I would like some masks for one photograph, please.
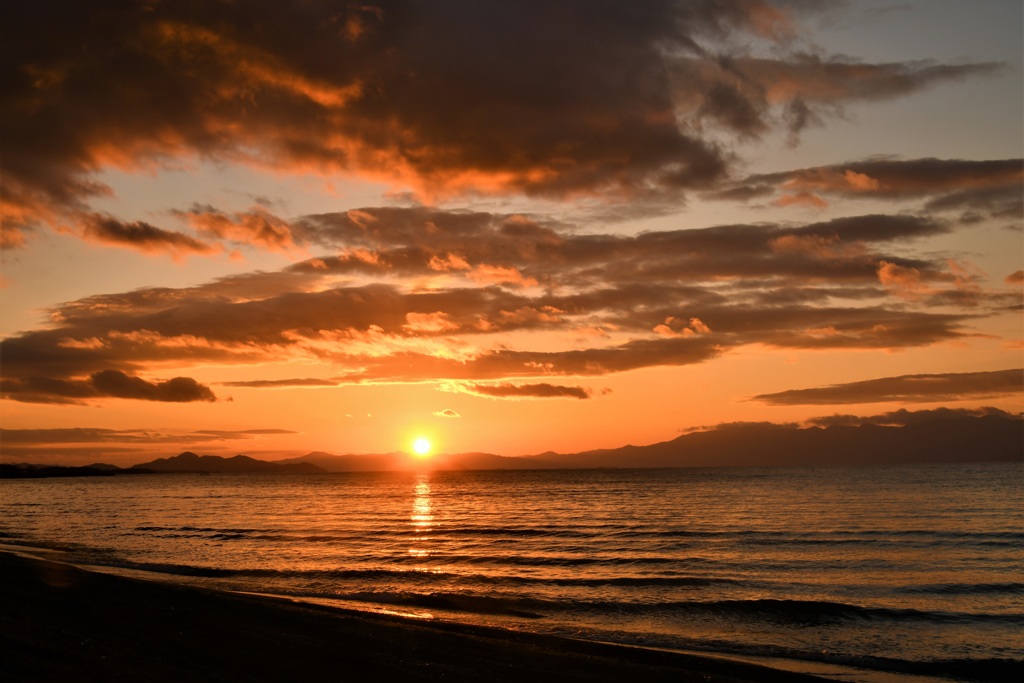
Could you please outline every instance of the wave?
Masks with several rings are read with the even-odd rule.
[[[952,583],[933,584],[908,586],[901,588],[898,592],[913,594],[967,595],[1000,594],[1024,594],[1024,583],[1016,582],[1006,582],[1002,583],[984,583],[974,584]]]
[[[514,614],[534,618],[571,612],[597,612],[608,615],[641,614],[651,616],[670,614],[676,617],[686,615],[702,617],[750,620],[801,626],[823,626],[854,622],[919,622],[930,625],[979,623],[1024,624],[1024,614],[961,613],[880,607],[867,607],[835,602],[774,599],[700,601],[636,602],[601,600],[556,600],[514,595],[480,595],[464,590],[457,592],[382,591],[334,592],[334,598],[354,601],[493,614]]]
[[[632,540],[669,539],[704,539],[711,540],[732,539],[742,544],[827,545],[898,543],[931,543],[935,541],[957,545],[1009,545],[1024,541],[1024,533],[1015,531],[967,532],[922,529],[877,531],[865,530],[852,531],[838,530],[803,534],[785,531],[750,531],[746,530],[712,531],[672,528],[664,529],[607,525],[576,527],[561,525],[543,525],[499,527],[453,526],[440,523],[427,530],[395,524],[369,530],[364,527],[333,529],[318,534],[294,533],[286,529],[224,528],[184,525],[178,526],[139,525],[133,531],[166,535],[202,535],[206,537],[233,539],[238,538],[297,541],[314,543],[339,541],[373,537],[407,537],[431,533],[440,538],[478,537],[492,540],[496,537],[521,538],[535,537]]]
[[[236,569],[162,563],[128,562],[108,563],[108,566],[180,576],[223,578],[295,579],[300,582],[325,581],[345,582],[435,584],[448,582],[469,585],[475,584],[507,586],[603,587],[610,586],[633,587],[657,587],[704,588],[719,585],[732,585],[742,583],[734,579],[685,576],[620,576],[585,578],[502,576],[472,573],[443,572],[434,570],[351,569],[285,570],[262,568],[242,568]]]
[[[823,625],[832,623],[856,621],[884,621],[893,622],[916,621],[934,623],[999,622],[1024,624],[1024,614],[965,613],[884,607],[866,607],[837,602],[782,599],[757,599],[753,600],[727,600],[705,603],[677,603],[682,608],[738,613],[806,625]]]
[[[523,601],[518,599],[442,592],[436,593],[370,592],[358,592],[334,595],[338,599],[396,606],[424,608],[478,614],[511,616],[529,619],[541,619],[543,615],[523,608]]]

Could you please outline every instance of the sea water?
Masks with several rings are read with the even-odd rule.
[[[62,550],[72,562],[133,569],[216,588],[279,594],[423,618],[439,618],[643,646],[851,664],[872,669],[983,680],[1024,663],[1024,462],[987,464],[832,468],[512,471],[303,474],[176,474],[0,481],[0,541]]]

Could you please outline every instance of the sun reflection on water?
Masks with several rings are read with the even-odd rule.
[[[422,558],[428,557],[432,552],[425,546],[430,540],[430,532],[434,525],[434,517],[431,504],[431,489],[429,481],[429,474],[421,473],[417,475],[414,491],[413,509],[410,518],[410,524],[416,533],[412,540],[416,544],[408,549],[409,554],[415,557]]]

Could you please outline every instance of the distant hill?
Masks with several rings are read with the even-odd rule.
[[[483,469],[619,468],[749,466],[811,466],[1002,461],[1024,461],[1024,420],[1017,417],[987,415],[943,417],[903,426],[860,425],[801,428],[767,423],[741,423],[683,435],[669,441],[643,446],[630,446],[568,454],[548,452],[536,456],[508,457],[484,453],[472,453],[434,456],[425,462],[434,470]],[[336,455],[314,452],[301,457],[278,461],[290,464],[312,463],[328,471],[381,471],[416,468],[419,463],[406,454],[366,455]]]
[[[771,424],[748,424],[724,425],[712,430],[687,434],[670,441],[646,446],[628,446],[616,449],[591,451],[567,455],[547,454],[536,458],[549,466],[576,467],[624,467],[811,466],[1000,461],[1024,461],[1024,420],[990,416],[948,418],[901,426],[860,425],[801,428]]]
[[[669,441],[643,446],[629,446],[567,454],[548,452],[530,456],[513,457],[484,453],[439,454],[422,461],[405,453],[336,455],[322,452],[272,462],[241,455],[225,457],[184,452],[174,457],[161,458],[125,469],[100,462],[86,467],[65,467],[34,465],[3,465],[1,478],[142,474],[154,472],[233,473],[271,472],[298,473],[410,470],[426,467],[437,470],[476,470],[760,466],[817,466],[1005,461],[1024,461],[1024,418],[1000,411],[971,415],[960,411],[938,410],[906,414],[915,417],[902,427],[881,424],[837,425],[805,428],[768,423],[723,424],[711,429],[685,434]]]
[[[21,463],[19,464],[0,464],[0,479],[48,478],[61,477],[78,477],[111,476],[121,469],[113,466],[101,467],[93,465],[82,467],[41,465]]]
[[[321,473],[327,471],[310,462],[280,464],[256,459],[243,455],[237,455],[229,458],[207,455],[199,455],[192,452],[184,452],[176,456],[157,459],[150,462],[134,465],[131,469],[135,470],[142,469],[157,472],[202,473],[250,473],[263,472],[286,473]]]

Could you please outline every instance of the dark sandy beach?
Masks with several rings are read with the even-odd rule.
[[[454,624],[424,623],[260,597],[219,592],[167,583],[137,580],[86,571],[63,564],[0,552],[0,660],[6,681],[205,681],[307,680],[318,681],[427,681],[715,681],[726,682],[823,680],[731,661],[591,643]]]

